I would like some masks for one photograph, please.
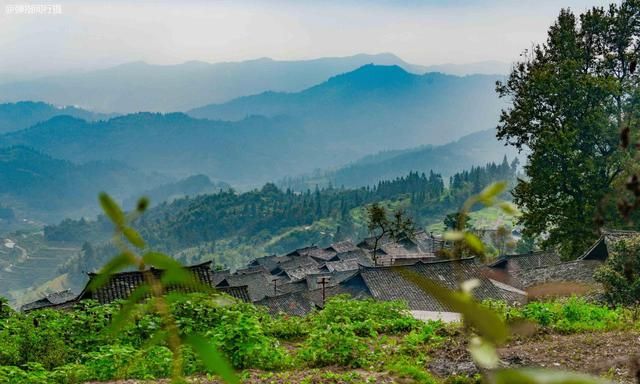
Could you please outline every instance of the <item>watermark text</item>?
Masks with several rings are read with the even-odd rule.
[[[61,4],[9,4],[5,6],[5,13],[9,15],[58,15],[62,14],[62,8]]]

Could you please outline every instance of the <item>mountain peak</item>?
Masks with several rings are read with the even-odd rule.
[[[403,84],[408,82],[417,77],[397,65],[386,65],[366,64],[353,71],[332,77],[327,82],[327,84],[336,85],[347,85],[361,87],[365,88],[380,87]]]

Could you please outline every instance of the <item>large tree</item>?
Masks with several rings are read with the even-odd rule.
[[[525,234],[531,236],[543,236],[545,247],[558,246],[564,258],[576,258],[597,238],[600,229],[612,216],[603,206],[615,183],[624,173],[629,154],[620,150],[620,133],[631,120],[638,109],[636,63],[639,49],[640,1],[625,1],[619,5],[611,5],[608,9],[596,8],[577,16],[569,10],[562,10],[554,24],[549,28],[547,41],[523,53],[523,61],[516,64],[507,80],[497,84],[497,92],[510,102],[510,107],[502,111],[497,136],[520,149],[528,151],[528,161],[525,167],[526,177],[519,181],[513,192],[515,201],[524,211],[521,221],[525,227]]]

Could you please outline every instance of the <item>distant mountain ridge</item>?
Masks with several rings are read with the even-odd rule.
[[[127,63],[110,68],[82,73],[52,76],[36,79],[0,83],[0,102],[13,102],[21,100],[40,100],[54,104],[77,105],[96,111],[129,113],[143,111],[163,112],[182,111],[213,102],[220,103],[242,96],[271,90],[293,92],[301,90],[323,81],[334,75],[351,71],[365,64],[397,65],[416,73],[424,73],[425,67],[407,63],[393,54],[361,54],[345,57],[334,57],[295,61],[279,61],[265,58],[238,62],[209,63],[194,61],[176,65],[153,65],[142,62]]]
[[[205,175],[194,175],[183,179],[169,183],[160,185],[148,190],[140,192],[140,195],[149,198],[151,205],[156,205],[165,202],[169,203],[176,199],[186,197],[193,197],[205,194],[217,193],[223,191],[228,191],[232,187],[224,182],[213,182]],[[123,207],[128,208],[134,208],[139,196],[133,196],[123,201]]]
[[[430,65],[425,67],[426,72],[439,72],[459,76],[463,76],[475,74],[496,75],[501,75],[506,76],[510,72],[512,64],[507,62],[492,60],[483,61],[463,64],[445,63],[444,64]]]
[[[66,115],[71,116],[89,121],[102,120],[115,116],[112,114],[105,114],[92,112],[71,106],[59,107],[42,102],[26,101],[21,101],[16,103],[10,103],[0,104],[0,133],[15,131],[27,128],[37,123],[45,121],[53,117]]]
[[[198,173],[237,185],[251,187],[287,176],[306,173],[318,168],[323,169],[342,166],[369,154],[384,150],[413,147],[425,144],[444,144],[463,136],[495,125],[502,104],[493,91],[496,76],[473,76],[459,77],[433,73],[422,75],[411,74],[398,66],[366,65],[353,71],[333,77],[326,81],[297,93],[270,92],[240,98],[225,104],[208,106],[191,112],[194,116],[177,113],[138,113],[121,116],[105,121],[90,122],[67,116],[58,116],[23,130],[0,135],[0,146],[25,145],[56,157],[78,163],[114,159],[146,172],[159,172],[174,178],[184,178]]]
[[[500,162],[505,155],[510,161],[518,157],[517,151],[512,147],[506,146],[496,138],[496,133],[494,129],[489,129],[467,135],[456,141],[438,146],[429,145],[403,150],[388,151],[366,156],[343,167],[337,169],[299,177],[286,178],[280,182],[281,187],[299,190],[313,189],[317,185],[321,187],[330,185],[351,188],[376,185],[380,180],[390,180],[405,175],[411,172],[428,173],[432,171],[441,174],[445,179],[453,174],[472,167],[492,162]]]
[[[274,116],[285,115],[297,118],[304,124],[307,132],[339,137],[332,145],[356,152],[360,156],[383,149],[412,147],[418,144],[443,144],[473,132],[493,126],[497,123],[500,109],[505,105],[494,93],[495,82],[500,76],[478,75],[460,77],[435,73],[416,75],[408,72],[398,66],[381,66],[368,64],[348,73],[337,75],[320,84],[297,93],[268,92],[239,98],[223,104],[211,104],[188,111],[189,115],[199,118],[230,120],[237,120],[252,115]],[[369,142],[370,150],[363,152],[352,143]]]
[[[304,136],[290,119],[284,117],[271,119],[256,116],[237,122],[226,122],[195,119],[180,113],[165,114],[149,113],[139,113],[117,117],[107,121],[89,122],[67,116],[59,116],[24,130],[13,132],[0,136],[0,147],[19,145],[29,146],[55,157],[78,163],[114,159],[146,172],[158,172],[172,177],[179,178],[201,173],[219,180],[247,181],[258,177],[262,182],[274,174],[286,174],[289,170],[304,169],[296,166],[294,159],[302,158],[302,148],[296,150],[304,141]],[[313,151],[305,151],[309,157]]]

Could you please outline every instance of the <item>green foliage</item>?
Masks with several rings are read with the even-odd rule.
[[[400,352],[405,355],[416,357],[424,357],[423,355],[424,351],[438,346],[446,340],[446,335],[443,335],[444,323],[440,321],[430,321],[411,331],[404,337],[400,346]]]
[[[398,241],[400,236],[413,237],[415,230],[412,218],[407,218],[403,210],[396,210],[391,218],[384,206],[374,203],[366,208],[367,216],[366,218],[368,230],[375,240],[373,246],[373,260],[377,265],[377,256],[379,241],[386,237]]]
[[[378,333],[394,334],[407,332],[418,327],[421,323],[409,314],[406,304],[399,302],[382,302],[371,299],[363,300],[353,300],[345,295],[337,295],[328,300],[323,309],[312,317],[312,328],[321,327],[333,323],[340,324],[347,328],[351,328],[359,336],[374,336]]]
[[[454,375],[449,377],[444,380],[444,384],[479,384],[483,382],[482,377],[478,374],[477,374],[473,376],[459,375]]]
[[[226,310],[220,323],[205,335],[213,341],[235,367],[242,368],[252,367],[266,369],[278,369],[283,367],[288,363],[287,354],[280,346],[277,340],[265,334],[257,316],[243,312],[241,307]]]
[[[84,365],[91,374],[93,379],[104,381],[111,380],[115,378],[127,378],[150,379],[166,377],[170,376],[173,354],[168,348],[161,346],[152,347],[146,350],[140,351],[133,347],[124,345],[105,345],[99,347],[98,351],[87,353],[85,360]]]
[[[310,322],[309,317],[290,316],[286,315],[280,315],[267,322],[265,332],[267,335],[275,337],[281,340],[293,340],[300,339],[308,335],[310,328]],[[265,319],[263,319],[263,325],[264,324]]]
[[[631,311],[622,307],[612,308],[599,304],[589,302],[583,298],[571,297],[572,298],[542,302],[532,302],[520,307],[511,307],[500,301],[486,301],[482,303],[495,311],[504,319],[511,322],[521,320],[529,320],[546,329],[562,333],[570,333],[613,330],[633,326]]]
[[[357,336],[352,327],[346,327],[342,324],[330,324],[322,328],[311,330],[308,338],[302,346],[298,356],[300,360],[313,367],[336,365],[356,368],[366,366],[370,363],[371,352],[365,339]]]
[[[594,276],[595,280],[603,284],[608,301],[613,304],[632,305],[637,305],[640,300],[640,236],[633,237],[619,240],[614,243],[613,247],[610,251],[610,256],[600,268],[596,272]]]
[[[445,228],[451,230],[455,230],[461,227],[464,228],[470,228],[471,226],[469,221],[470,217],[465,213],[455,212],[446,215],[443,221]],[[465,223],[461,225],[459,223]]]
[[[410,379],[412,383],[421,384],[437,384],[438,382],[433,376],[422,368],[418,366],[411,364],[407,364],[397,363],[390,366],[388,369],[402,379]]]
[[[406,305],[398,302],[379,302],[372,300],[352,300],[345,296],[334,296],[326,303],[323,310],[312,315],[309,334],[299,351],[298,358],[310,366],[317,366],[338,365],[352,367],[363,367],[369,365],[377,352],[370,347],[380,333],[390,334],[404,333],[418,328],[421,323],[413,318],[408,314]]]

